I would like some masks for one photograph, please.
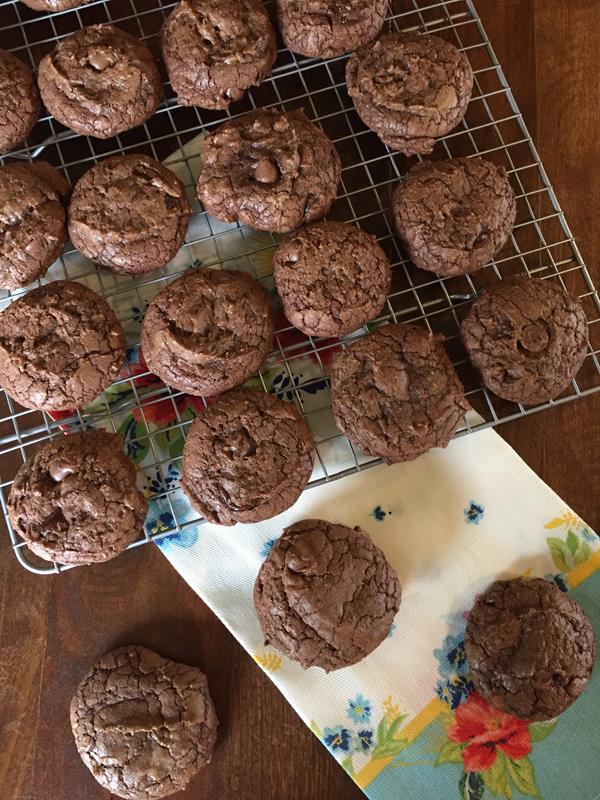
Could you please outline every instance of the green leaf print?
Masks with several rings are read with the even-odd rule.
[[[512,792],[507,773],[507,759],[503,751],[497,750],[496,758],[493,764],[488,769],[481,773],[484,783],[492,793],[507,798],[511,798]]]
[[[310,725],[310,729],[313,733],[315,735],[320,739],[322,739],[323,738],[321,729],[320,728],[316,721],[312,720],[311,719]]]
[[[571,556],[566,549],[566,543],[561,539],[554,537],[548,537],[547,541],[552,557],[554,563],[561,572],[569,572],[571,568],[570,564],[567,562],[572,562]]]
[[[123,422],[117,431],[123,438],[125,442],[127,455],[138,465],[145,459],[149,449],[149,438],[145,426],[135,420],[133,416],[129,416]]]
[[[476,772],[463,772],[459,780],[459,796],[460,800],[481,800],[484,792],[484,782],[481,775]]]
[[[542,741],[550,735],[558,723],[558,718],[555,719],[541,722],[531,723],[529,727],[529,731],[532,742],[538,742]]]
[[[435,763],[436,766],[446,763],[462,763],[462,745],[448,740],[444,742]]]
[[[377,728],[375,740],[375,745],[372,754],[373,758],[396,756],[409,744],[405,739],[397,740],[395,737],[396,732],[406,717],[406,714],[398,714],[389,719],[389,715],[384,715]]]
[[[351,754],[343,759],[340,763],[341,767],[345,770],[351,778],[354,774],[353,758]]]
[[[586,541],[575,534],[573,530],[569,530],[567,534],[566,540],[556,537],[547,537],[547,541],[552,557],[554,563],[561,572],[568,572],[577,566],[585,562],[591,555],[591,549],[589,545]]]
[[[571,554],[575,556],[579,547],[579,541],[577,537],[573,531],[569,530],[567,535],[566,542],[567,547]]]
[[[533,763],[527,757],[515,760],[507,759],[507,769],[511,780],[517,790],[524,795],[536,798],[541,798],[541,796],[535,782],[535,775]]]

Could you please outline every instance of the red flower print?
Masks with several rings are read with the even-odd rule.
[[[527,756],[532,750],[530,733],[528,728],[529,722],[504,713],[493,708],[476,692],[472,692],[465,703],[458,706],[455,712],[455,720],[448,730],[448,739],[459,744],[467,743],[462,752],[464,767],[466,772],[478,772],[490,768],[495,762],[498,748],[504,751],[509,758],[518,759]]]

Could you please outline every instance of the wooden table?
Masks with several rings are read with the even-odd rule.
[[[2,533],[0,548],[0,794],[4,800],[106,800],[110,795],[96,784],[74,749],[68,719],[68,704],[78,681],[98,655],[120,644],[141,643],[173,658],[202,666],[207,672],[220,721],[220,736],[214,760],[179,800],[244,800],[349,800],[363,796],[221,624],[171,568],[155,547],[145,547],[96,568],[77,569],[52,578],[31,576],[18,566]],[[478,8],[557,190],[561,202],[597,283],[600,279],[600,185],[598,119],[600,104],[600,3],[593,0],[475,0]],[[502,427],[498,430],[530,466],[595,528],[600,529],[598,486],[600,427],[600,394]]]

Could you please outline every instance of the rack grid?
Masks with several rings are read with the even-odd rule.
[[[275,347],[257,376],[262,387],[296,401],[314,435],[316,462],[309,488],[381,463],[358,452],[334,426],[326,384],[328,356],[351,340],[385,321],[415,322],[443,335],[445,345],[476,415],[467,415],[459,436],[568,402],[600,390],[600,301],[511,90],[471,0],[393,0],[386,30],[416,30],[443,36],[467,53],[475,74],[474,93],[465,118],[457,129],[437,142],[432,158],[483,155],[506,169],[517,195],[517,221],[509,243],[487,267],[467,277],[443,279],[415,268],[406,257],[394,233],[389,210],[391,189],[415,162],[389,150],[358,118],[346,90],[344,75],[347,56],[324,60],[298,57],[280,45],[272,75],[224,113],[179,106],[161,66],[165,95],[159,110],[146,124],[105,142],[77,135],[43,114],[24,148],[1,160],[44,158],[62,171],[72,185],[95,162],[117,153],[142,152],[167,163],[182,179],[191,200],[200,166],[196,137],[227,120],[261,106],[300,108],[328,134],[340,152],[343,168],[338,198],[329,218],[355,223],[376,236],[391,260],[394,278],[391,292],[379,318],[344,340],[307,338],[283,320],[276,331]],[[154,531],[147,528],[131,548],[176,533],[203,522],[183,501],[172,459],[160,449],[157,436],[187,430],[191,418],[183,411],[186,397],[155,380],[137,361],[140,321],[146,306],[163,286],[190,266],[241,268],[272,290],[269,262],[278,237],[215,221],[195,202],[188,237],[177,258],[163,269],[135,278],[114,275],[81,258],[70,245],[41,282],[61,278],[82,281],[104,296],[122,321],[128,336],[130,361],[115,384],[90,407],[63,417],[24,409],[0,391],[0,501],[15,555],[24,568],[43,575],[69,568],[39,561],[9,526],[6,503],[15,472],[44,442],[65,430],[99,426],[116,431],[124,414],[134,415],[138,424],[130,444],[147,452],[141,474],[152,501],[168,511],[166,524]],[[582,299],[589,323],[590,345],[582,370],[558,399],[531,408],[503,401],[484,388],[461,347],[457,328],[474,298],[490,283],[519,273],[555,281]],[[71,11],[46,15],[33,12],[17,0],[0,0],[0,43],[35,67],[57,40],[86,25],[111,22],[143,39],[160,61],[159,32],[164,19],[176,3],[157,0],[95,0]],[[158,428],[153,422],[166,403],[173,423]],[[0,292],[0,309],[24,292]]]

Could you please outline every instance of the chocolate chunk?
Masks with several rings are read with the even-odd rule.
[[[184,242],[191,210],[182,184],[173,172],[153,159],[143,155],[112,156],[95,165],[83,175],[74,188],[69,208],[69,232],[72,242],[85,256],[119,273],[139,274],[163,266],[175,256]]]
[[[311,57],[330,58],[354,50],[374,40],[381,31],[389,5],[388,0],[277,0],[278,21],[284,42],[289,49],[297,53]]]
[[[0,153],[7,153],[13,150],[23,143],[37,122],[41,108],[41,103],[33,72],[21,60],[11,53],[0,49]]]
[[[318,519],[304,519],[285,529],[260,569],[254,588],[254,605],[267,642],[303,667],[318,666],[328,672],[355,664],[367,656],[386,638],[400,605],[401,589],[395,572],[381,551],[359,527],[352,528]]]
[[[476,300],[461,325],[461,336],[470,359],[480,373],[485,386],[499,396],[511,401],[532,404],[546,402],[561,393],[580,369],[586,354],[588,339],[587,321],[580,301],[549,280],[517,278],[500,281]]]
[[[119,436],[102,431],[88,431],[59,437],[45,444],[34,457],[20,468],[11,487],[8,503],[10,521],[15,532],[25,540],[32,551],[41,558],[63,564],[87,564],[105,561],[118,555],[133,541],[140,536],[147,509],[147,500],[136,484],[136,471],[133,464],[123,452],[123,441]]]
[[[131,800],[154,800],[184,790],[192,778],[210,762],[216,739],[218,723],[205,676],[198,668],[171,661],[144,647],[131,645],[119,648],[107,654],[94,664],[79,686],[70,706],[71,724],[78,752],[98,783],[114,795]]]
[[[392,204],[396,226],[411,259],[416,266],[444,276],[455,276],[476,271],[489,262],[503,247],[510,235],[516,217],[516,199],[504,169],[478,157],[422,162],[411,169],[403,182],[395,187],[392,197]]]
[[[7,289],[14,289],[25,286],[46,273],[48,269],[61,253],[67,237],[65,211],[55,187],[62,179],[50,165],[42,166],[43,162],[35,164],[13,163],[0,167],[0,286]],[[53,185],[45,175],[57,175]]]
[[[451,44],[435,36],[416,33],[393,33],[380,37],[374,45],[363,48],[351,56],[346,67],[347,88],[357,112],[365,124],[373,130],[386,145],[407,155],[426,154],[433,150],[435,139],[449,133],[462,120],[470,100],[473,84],[473,73],[466,55]]]
[[[54,281],[19,298],[0,313],[0,384],[11,397],[26,408],[65,410],[80,408],[93,400],[118,377],[125,355],[125,344],[123,330],[114,313],[102,298],[83,284],[67,281]]]
[[[375,239],[357,226],[339,222],[319,222],[301,229],[290,235],[277,249],[274,259],[274,279],[288,320],[307,335],[318,336],[341,336],[356,330],[378,314],[384,305],[391,283],[391,269],[387,258]]]
[[[261,0],[181,0],[165,21],[162,33],[162,48],[163,58],[179,103],[183,105],[194,105],[210,109],[227,109],[232,101],[238,101],[249,87],[260,84],[269,73],[277,55],[276,37]]]
[[[357,341],[335,357],[330,374],[333,411],[337,425],[355,445],[368,455],[381,457],[388,463],[409,461],[435,447],[446,447],[459,426],[468,407],[464,397],[463,388],[446,354],[440,337],[414,325],[391,324],[380,327],[373,333]]]
[[[551,582],[539,578],[529,579],[497,580],[488,590],[478,597],[469,615],[465,640],[465,648],[475,688],[494,707],[504,712],[532,721],[548,720],[560,714],[574,702],[584,689],[591,675],[595,658],[595,643],[593,629],[579,604]]]
[[[141,41],[111,24],[89,26],[59,41],[54,50],[43,58],[38,68],[38,83],[43,102],[50,113],[62,124],[80,134],[106,139],[140,125],[151,117],[159,106],[162,90],[160,75],[152,54]]]
[[[289,508],[298,498],[309,480],[313,466],[313,441],[308,427],[292,403],[285,402],[265,393],[247,389],[240,389],[223,395],[195,420],[187,435],[184,449],[182,486],[194,507],[210,522],[225,525],[254,522],[270,518]]]
[[[225,124],[204,138],[200,145],[203,168],[198,181],[198,195],[208,213],[220,220],[231,222],[238,220],[257,229],[275,232],[287,232],[325,215],[333,204],[341,174],[341,162],[333,144],[319,128],[308,120],[302,111],[285,112],[275,109],[260,109]],[[277,167],[278,175],[274,182],[261,180],[266,159]],[[269,168],[267,178],[275,172]]]
[[[142,327],[141,340],[142,350],[148,367],[169,385],[191,394],[200,395],[211,395],[233,388],[251,376],[263,362],[271,347],[274,332],[270,299],[266,291],[247,274],[230,270],[196,269],[189,271],[166,287],[149,306]]]

